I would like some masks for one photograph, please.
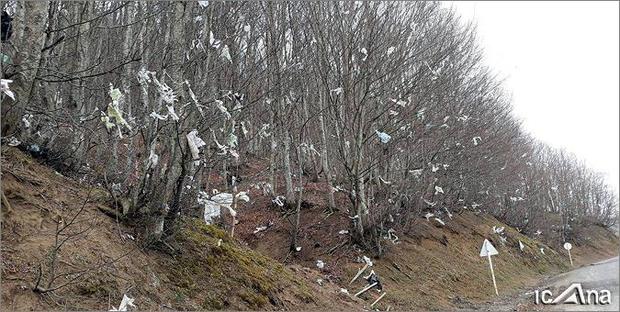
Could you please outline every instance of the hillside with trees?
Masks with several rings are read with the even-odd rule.
[[[589,227],[614,227],[618,217],[618,198],[600,174],[569,153],[551,148],[527,133],[512,112],[511,99],[492,69],[486,66],[474,25],[465,22],[445,4],[435,2],[231,2],[3,1],[3,8],[11,17],[10,38],[3,28],[2,57],[2,151],[15,147],[83,186],[96,188],[102,204],[92,207],[128,228],[139,248],[175,254],[180,248],[175,241],[188,226],[197,222],[219,225],[223,239],[258,247],[257,235],[280,226],[277,244],[261,247],[271,256],[284,263],[297,263],[308,247],[308,230],[328,221],[347,238],[338,250],[359,250],[378,259],[393,256],[396,241],[414,236],[431,221],[440,228],[456,218],[488,217],[551,248],[560,248],[564,242],[587,243]],[[14,199],[3,192],[3,207]],[[303,287],[293,291],[303,302]],[[257,308],[249,304],[230,308]]]

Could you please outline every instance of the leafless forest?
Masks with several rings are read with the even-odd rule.
[[[2,66],[2,143],[24,149],[64,173],[84,182],[107,188],[115,200],[118,213],[140,228],[146,241],[158,241],[173,233],[179,220],[188,217],[202,218],[215,176],[227,181],[225,192],[234,195],[230,215],[249,187],[259,188],[277,205],[288,211],[295,229],[305,222],[302,208],[308,181],[326,183],[326,210],[344,212],[350,216],[349,232],[353,242],[380,255],[391,228],[406,233],[413,220],[429,214],[442,218],[467,210],[490,214],[528,234],[541,234],[557,244],[578,233],[575,229],[591,224],[614,225],[617,217],[618,198],[599,173],[593,172],[571,154],[548,147],[525,132],[511,112],[511,100],[491,68],[486,67],[473,25],[466,24],[444,4],[431,2],[145,2],[2,1],[2,8],[11,16],[10,35],[6,39],[3,19]],[[268,179],[250,184],[238,173],[241,166],[259,161],[269,165]],[[297,231],[290,232],[290,249],[296,249]],[[336,193],[347,194],[345,202],[333,199]]]

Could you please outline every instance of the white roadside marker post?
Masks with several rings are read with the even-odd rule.
[[[572,258],[570,250],[572,249],[572,244],[571,244],[567,242],[564,245],[564,247],[568,252],[570,263],[572,268],[573,264]]]
[[[487,257],[489,263],[493,284],[496,295],[499,295],[498,292],[492,261],[491,256],[495,255],[499,254],[498,253],[494,246],[486,239],[485,239],[482,246],[480,253],[480,257]]]

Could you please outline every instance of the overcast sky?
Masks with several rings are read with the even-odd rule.
[[[486,55],[486,61],[501,77],[506,79],[505,88],[511,93],[516,116],[522,120],[527,131],[548,144],[570,151],[585,161],[592,168],[605,174],[618,195],[619,165],[619,2],[529,2],[461,1],[444,3],[456,9],[464,19],[472,20],[477,24],[479,41]]]

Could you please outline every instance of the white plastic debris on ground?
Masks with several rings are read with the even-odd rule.
[[[260,227],[256,227],[256,228],[253,232],[253,234],[256,234],[267,229],[267,226],[258,226]]]
[[[493,226],[493,232],[497,234],[502,234],[505,228],[503,227],[499,227]]]
[[[130,307],[136,307],[133,303],[135,299],[131,298],[129,298],[125,293],[123,297],[123,298],[118,308],[113,308],[110,310],[108,311],[127,311],[127,308]]]
[[[284,206],[284,202],[283,202],[286,198],[283,196],[277,196],[276,198],[272,200],[272,202],[280,207],[282,207]]]
[[[375,130],[376,133],[379,138],[380,142],[384,144],[388,143],[391,139],[391,136],[388,134],[384,132],[381,132],[377,130]]]
[[[11,137],[9,141],[8,145],[14,147],[20,145],[21,143],[17,138],[13,137]]]
[[[369,266],[369,267],[373,266],[373,263],[369,257],[365,256],[362,257],[363,262]]]
[[[323,261],[321,260],[317,260],[316,263],[317,268],[322,269],[323,269],[325,265]]]
[[[424,217],[428,220],[426,221],[430,221],[429,219],[434,216],[434,214],[429,212],[427,213],[426,213]]]
[[[435,194],[436,196],[439,192],[440,193],[444,194],[444,192],[442,188],[443,187],[435,186]]]

